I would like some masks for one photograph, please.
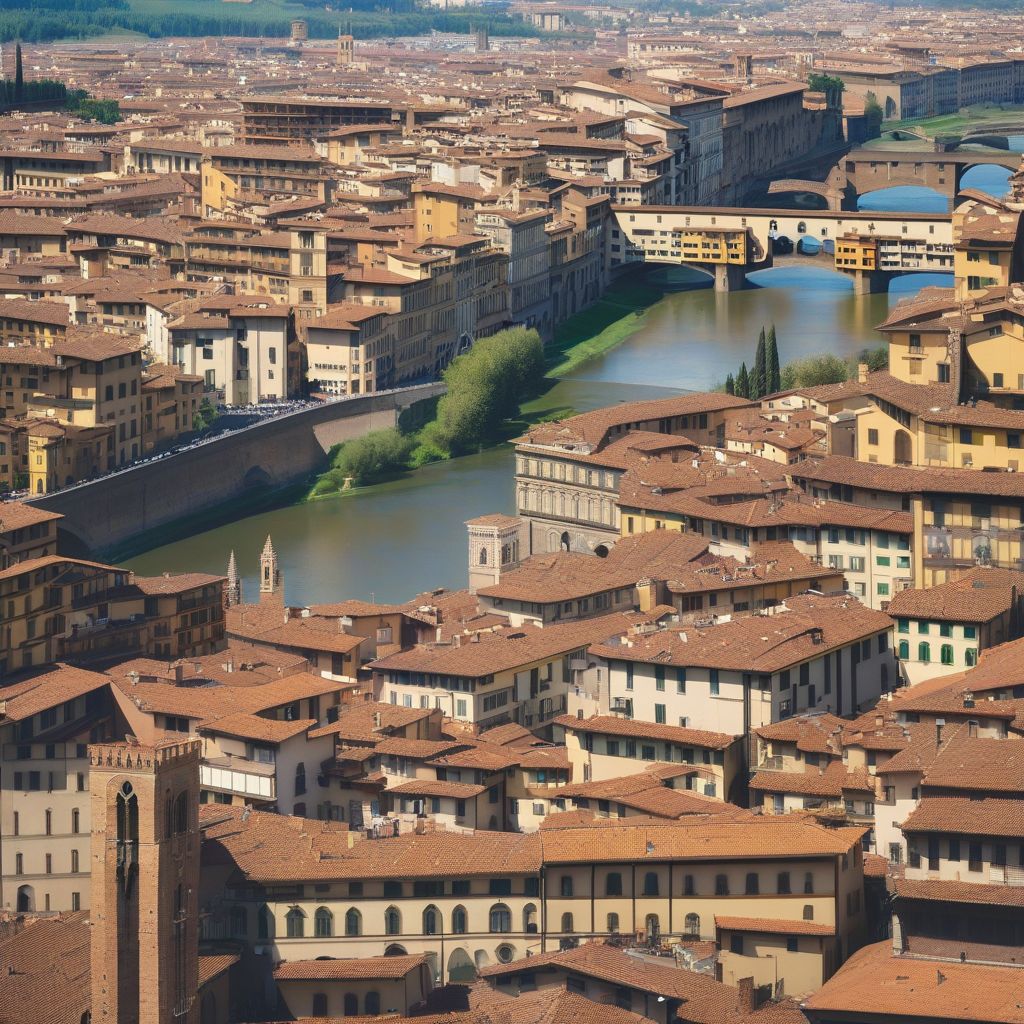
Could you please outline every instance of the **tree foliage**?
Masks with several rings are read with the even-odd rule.
[[[481,445],[498,437],[502,422],[518,415],[520,401],[543,375],[543,348],[536,330],[512,328],[476,342],[468,352],[456,358],[444,372],[443,378],[448,390],[439,402],[436,419],[423,430],[423,442],[448,455],[457,455],[476,449]]]
[[[69,104],[69,109],[85,120],[96,121],[103,124],[110,125],[118,123],[121,119],[121,115],[118,101],[106,99],[102,100],[86,96],[81,98],[75,104]]]
[[[771,324],[767,338],[766,365],[766,381],[765,394],[773,394],[781,390],[781,372],[775,325]]]
[[[845,90],[845,85],[842,79],[838,77],[820,73],[811,73],[808,79],[808,87],[810,91],[836,95],[840,94]]]
[[[850,377],[850,364],[845,360],[830,353],[797,360],[786,365],[782,373],[782,385],[784,390],[799,387],[812,387],[826,384],[841,383]]]
[[[750,398],[750,384],[749,375],[744,361],[741,366],[735,382],[735,393],[737,397]]]
[[[880,137],[881,132],[881,126],[884,119],[884,111],[874,92],[866,92],[864,109],[866,138],[871,139]]]

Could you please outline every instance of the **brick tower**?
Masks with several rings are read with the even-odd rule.
[[[89,747],[92,824],[91,995],[93,1024],[196,1024],[199,1018],[198,989],[199,781],[200,742],[193,740],[151,747],[130,743],[96,744]]]

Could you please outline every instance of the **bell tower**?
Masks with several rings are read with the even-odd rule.
[[[277,556],[270,535],[268,535],[260,559],[260,602],[266,602],[275,601],[279,603],[283,602],[281,574]]]
[[[98,744],[89,746],[92,826],[91,995],[93,1024],[197,1024],[199,1018],[198,991],[199,781],[200,741],[193,740],[148,747],[132,742]]]

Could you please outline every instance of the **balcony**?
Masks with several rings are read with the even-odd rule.
[[[258,762],[230,756],[205,758],[200,767],[200,783],[202,788],[251,798],[260,801],[272,801],[276,799],[276,784],[275,765]]]

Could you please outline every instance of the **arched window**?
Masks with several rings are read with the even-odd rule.
[[[906,640],[899,640],[897,657],[902,660],[909,660],[909,642]]]
[[[649,942],[657,942],[660,937],[660,921],[658,915],[654,914],[648,914],[645,920],[645,931],[646,937]]]
[[[968,648],[965,652],[965,664],[969,667],[973,667],[977,662],[978,652],[976,648]]]
[[[435,906],[429,906],[423,911],[422,929],[424,935],[434,935],[438,933],[439,918],[439,914]]]
[[[659,878],[656,872],[650,871],[645,873],[643,885],[643,896],[659,896]]]
[[[574,933],[574,922],[572,913],[567,912],[562,914],[561,919],[561,929],[562,933]]]
[[[930,663],[930,644],[927,642],[920,642],[918,649],[918,660],[923,663]]]
[[[523,931],[528,934],[534,934],[538,931],[537,924],[537,906],[531,903],[523,907]]]
[[[238,938],[246,938],[248,933],[247,912],[246,907],[233,906],[230,911],[230,931],[232,936]]]
[[[344,1016],[358,1016],[358,998],[356,994],[352,992],[345,992],[343,999],[343,1012]]]
[[[386,947],[384,954],[386,956],[403,956],[407,955],[407,951],[405,947],[397,943],[392,943]]]
[[[32,885],[22,885],[17,889],[16,908],[19,913],[34,912],[34,891]]]
[[[397,907],[389,906],[385,912],[385,934],[390,935],[397,935],[401,934],[401,914]]]
[[[573,895],[573,879],[571,875],[562,875],[560,878],[560,896],[566,898],[571,898]]]
[[[370,991],[365,994],[365,1016],[375,1016],[380,1014],[380,997],[378,992],[374,991]]]
[[[619,915],[616,913],[609,913],[607,916],[607,931],[610,933],[617,933],[619,930]]]
[[[174,816],[175,826],[175,832],[178,834],[183,834],[188,831],[188,805],[186,792],[181,792],[176,799]]]
[[[486,547],[481,547],[479,554],[479,565],[486,566],[488,562],[488,555]]]
[[[491,933],[503,933],[511,931],[511,914],[509,908],[503,904],[496,904],[492,906],[489,915],[489,929]]]
[[[453,934],[464,934],[468,931],[467,920],[467,913],[464,907],[458,906],[452,910],[452,930]]]
[[[304,937],[305,915],[301,909],[297,907],[293,907],[288,913],[286,918],[287,926],[287,937],[292,938],[299,938]]]
[[[686,915],[684,924],[685,934],[689,937],[700,937],[700,916],[691,912]]]
[[[810,921],[814,920],[814,910],[813,905],[804,905],[803,910],[803,920]]]
[[[272,921],[269,910],[266,906],[261,906],[258,912],[257,919],[257,937],[260,939],[268,939],[273,936]]]
[[[357,936],[361,935],[361,914],[356,908],[351,908],[346,912],[345,919],[345,932],[346,936]]]
[[[313,994],[312,1001],[312,1015],[315,1017],[326,1017],[328,1012],[328,998],[326,993],[318,992]]]
[[[949,644],[943,644],[941,647],[940,656],[941,664],[946,665],[954,665],[954,659],[953,646]]]
[[[333,914],[325,907],[321,907],[316,910],[314,917],[314,935],[317,937],[329,937],[333,935]]]
[[[606,877],[606,882],[605,887],[607,896],[622,896],[622,876],[620,872],[609,872]]]

